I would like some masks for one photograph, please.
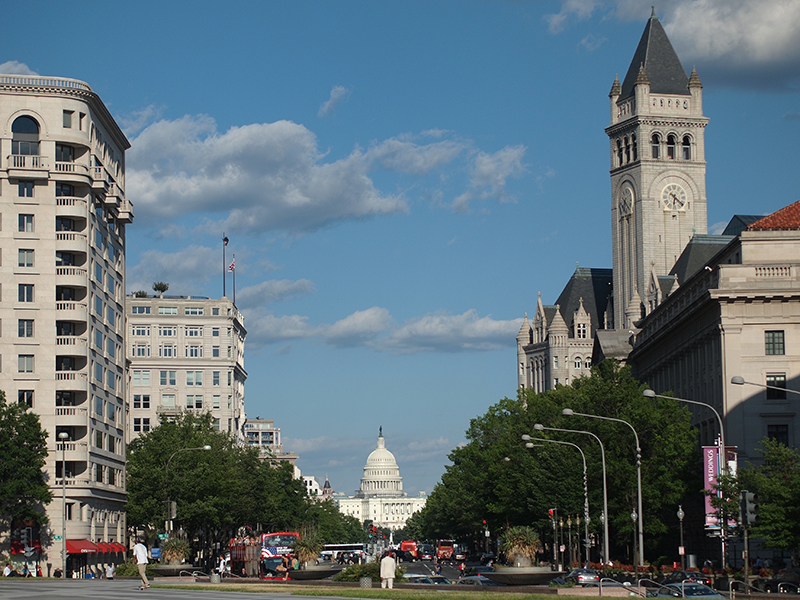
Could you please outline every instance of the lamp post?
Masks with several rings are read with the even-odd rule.
[[[604,447],[600,438],[593,433],[588,431],[544,427],[542,424],[536,423],[533,428],[537,431],[555,431],[569,433],[577,433],[591,436],[597,441],[600,446],[601,452],[603,479],[603,513],[608,515],[607,490],[607,477],[605,456]],[[604,572],[609,560],[609,547],[608,520],[603,520],[604,534]]]
[[[559,519],[560,537],[561,542],[559,547],[559,551],[560,561],[562,568],[564,564],[564,550],[563,548],[564,546],[563,529],[564,524],[563,517]]]
[[[637,550],[637,546],[636,525],[638,516],[635,508],[631,513],[631,518],[633,522],[634,530],[633,542],[634,550],[634,559],[635,577],[638,582],[638,568],[636,560]]]
[[[165,467],[165,477],[164,486],[166,511],[165,528],[165,532],[168,533],[172,530],[171,523],[172,519],[170,507],[171,508],[168,489],[168,473],[170,464],[174,456],[182,452],[198,450],[209,451],[213,448],[209,445],[205,445],[201,447],[185,448],[178,449],[170,455]]]
[[[576,546],[577,561],[579,568],[582,563],[581,560],[580,543],[577,543]],[[580,537],[580,515],[576,515],[576,535]]]
[[[61,553],[62,563],[62,577],[66,579],[66,463],[65,456],[66,442],[70,437],[68,433],[62,430],[57,436],[60,441],[61,439],[62,453],[62,549]]]
[[[685,570],[685,554],[684,537],[683,522],[685,514],[680,504],[677,513],[677,517],[679,518],[680,526],[680,532],[681,562],[682,570]]]
[[[571,446],[577,449],[581,455],[583,466],[584,502],[584,512],[585,534],[586,553],[587,561],[589,560],[589,525],[590,521],[589,510],[588,489],[587,466],[585,455],[581,447],[576,444],[569,442],[544,438],[532,438],[527,434],[522,434],[522,440],[526,442],[526,448],[532,448],[536,446],[531,440],[535,439],[542,442],[552,443]],[[577,517],[577,525],[580,526],[580,517]]]
[[[599,519],[602,526],[605,527],[606,518],[605,517],[605,513],[601,512]],[[603,571],[605,574],[606,569],[606,565],[604,561],[603,567]]]
[[[566,408],[562,410],[562,414],[566,416],[579,416],[622,423],[626,425],[630,428],[634,435],[636,446],[637,488],[638,511],[639,515],[638,527],[639,547],[639,565],[644,566],[643,549],[644,549],[643,528],[642,478],[641,465],[641,449],[638,435],[631,423],[622,419],[604,416],[574,412],[572,409]]]
[[[661,398],[675,400],[681,402],[703,406],[711,410],[717,418],[720,431],[719,442],[720,468],[723,475],[727,474],[728,470],[727,457],[727,447],[725,441],[724,422],[719,412],[710,404],[704,402],[656,394],[652,389],[647,389],[642,392],[644,396],[650,398]],[[723,567],[726,566],[726,520],[724,512],[720,511],[721,550]],[[738,380],[740,378],[733,377]],[[732,379],[732,383],[735,383]]]
[[[573,548],[571,528],[572,524],[572,519],[570,515],[568,515],[567,523],[568,525],[568,560],[570,569],[573,561]]]
[[[775,390],[792,393],[800,396],[800,391],[793,390],[788,388],[765,384],[747,381],[741,376],[733,376],[731,379],[731,383],[735,385],[745,385],[745,384],[763,388],[769,390]]]

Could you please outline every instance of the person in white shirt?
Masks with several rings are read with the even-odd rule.
[[[12,572],[12,569],[9,562],[5,567],[3,571],[3,576],[6,577],[10,577]]]
[[[393,589],[393,583],[395,576],[396,562],[391,553],[387,552],[381,560],[380,563],[380,567],[381,587],[384,588]]]
[[[146,589],[150,587],[149,582],[146,576],[146,567],[148,563],[148,554],[146,546],[143,544],[143,540],[139,539],[133,549],[133,553],[136,560],[138,569],[142,583],[142,588]]]

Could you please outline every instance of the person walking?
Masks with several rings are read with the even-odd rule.
[[[109,563],[106,567],[105,572],[107,581],[108,580],[112,580],[114,579],[115,569],[114,563]]]
[[[150,585],[146,575],[146,567],[148,563],[148,554],[147,549],[140,537],[133,549],[133,553],[136,560],[138,569],[142,583],[141,589],[148,589]]]
[[[382,559],[380,563],[380,567],[381,587],[384,588],[393,589],[393,582],[395,577],[396,565],[396,561],[390,552],[387,552]]]

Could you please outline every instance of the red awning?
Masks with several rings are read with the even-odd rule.
[[[98,553],[98,546],[87,539],[73,540],[68,539],[66,542],[67,553],[71,554],[75,554]]]
[[[125,546],[121,544],[115,542],[111,542],[110,545],[113,549],[111,550],[114,552],[125,552],[126,550]]]
[[[106,553],[111,551],[109,544],[102,542],[97,542],[96,545],[98,548],[98,552],[102,553]]]

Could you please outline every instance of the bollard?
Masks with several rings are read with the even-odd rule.
[[[362,588],[371,588],[373,587],[372,582],[372,578],[370,577],[360,577],[359,580],[359,587]]]
[[[210,583],[213,584],[217,584],[221,583],[221,578],[219,573],[211,573],[210,576]]]

